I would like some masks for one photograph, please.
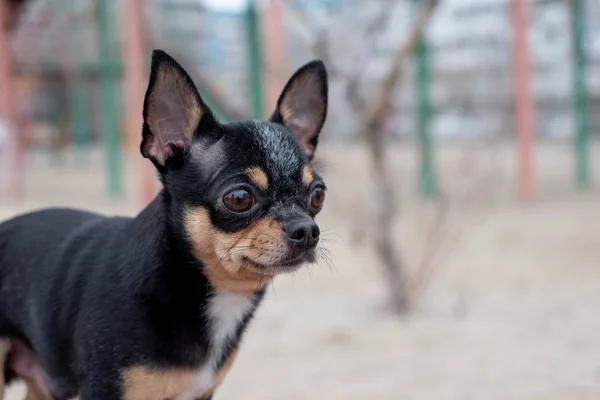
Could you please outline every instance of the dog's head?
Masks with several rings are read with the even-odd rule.
[[[208,278],[215,287],[235,291],[256,289],[253,285],[263,285],[276,273],[292,271],[303,263],[315,261],[320,232],[314,218],[322,208],[325,196],[325,183],[310,165],[327,112],[327,75],[323,62],[313,61],[300,68],[285,86],[273,114],[268,121],[248,121],[224,124],[217,121],[183,68],[164,52],[156,50],[153,54],[150,82],[145,98],[142,154],[153,162],[160,174],[165,190],[165,195],[182,216],[185,237],[192,251],[202,264]]]

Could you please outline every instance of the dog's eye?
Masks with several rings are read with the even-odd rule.
[[[224,195],[223,202],[228,209],[234,212],[238,212],[239,213],[248,211],[254,203],[254,198],[252,194],[246,189],[236,189]]]
[[[322,207],[325,200],[325,190],[320,187],[316,187],[312,192],[310,198],[310,204],[311,208],[318,210],[320,210]]]

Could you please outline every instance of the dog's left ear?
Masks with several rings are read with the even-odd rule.
[[[318,142],[318,137],[326,118],[328,99],[328,84],[326,68],[322,61],[316,60],[310,62],[299,69],[291,78],[286,85],[277,103],[277,108],[269,120],[283,125],[293,133],[309,158],[312,159]]]
[[[214,121],[212,114],[202,99],[190,77],[180,65],[164,51],[154,50],[152,56],[152,63],[149,83],[144,102],[143,117],[144,121],[143,132],[143,138],[140,148],[143,156],[150,159],[160,171],[163,171],[169,159],[181,159],[191,146],[193,138],[201,122]]]

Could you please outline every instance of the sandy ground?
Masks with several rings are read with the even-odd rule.
[[[376,201],[365,158],[359,148],[326,147],[319,150],[326,156],[323,172],[330,188],[326,209],[320,218],[334,265],[323,264],[277,280],[251,326],[238,359],[215,399],[438,399],[569,400],[600,399],[600,146],[592,148],[594,185],[586,191],[577,191],[572,183],[571,147],[545,143],[536,153],[536,201],[527,205],[515,201],[514,152],[509,145],[497,143],[488,145],[448,146],[438,152],[438,178],[450,208],[439,231],[445,239],[434,255],[435,272],[413,299],[413,313],[401,318],[391,314],[385,305],[385,286],[376,257],[372,253],[370,212]],[[137,207],[132,195],[138,186],[132,173],[135,156],[130,159],[124,200],[108,200],[98,154],[93,156],[89,166],[78,165],[68,156],[61,165],[53,163],[44,155],[29,158],[24,200],[0,203],[0,218],[41,206],[66,205],[90,208],[110,213],[133,214]],[[408,146],[393,149],[394,180],[402,199],[395,237],[412,275],[431,242],[436,205],[422,203],[416,196],[416,151]],[[20,399],[19,388],[14,388],[10,400]]]

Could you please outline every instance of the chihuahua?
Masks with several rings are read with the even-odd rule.
[[[23,378],[40,399],[123,400],[210,400],[234,361],[243,333],[265,293],[266,287],[276,275],[297,270],[302,264],[314,262],[318,256],[319,228],[314,220],[324,204],[326,186],[310,164],[327,113],[327,73],[322,61],[313,61],[300,68],[286,84],[269,121],[218,122],[184,69],[164,51],[155,50],[143,110],[141,153],[156,166],[163,188],[154,200],[134,218],[110,217],[73,209],[48,209],[22,215],[0,224],[0,350],[4,349],[5,379]]]

